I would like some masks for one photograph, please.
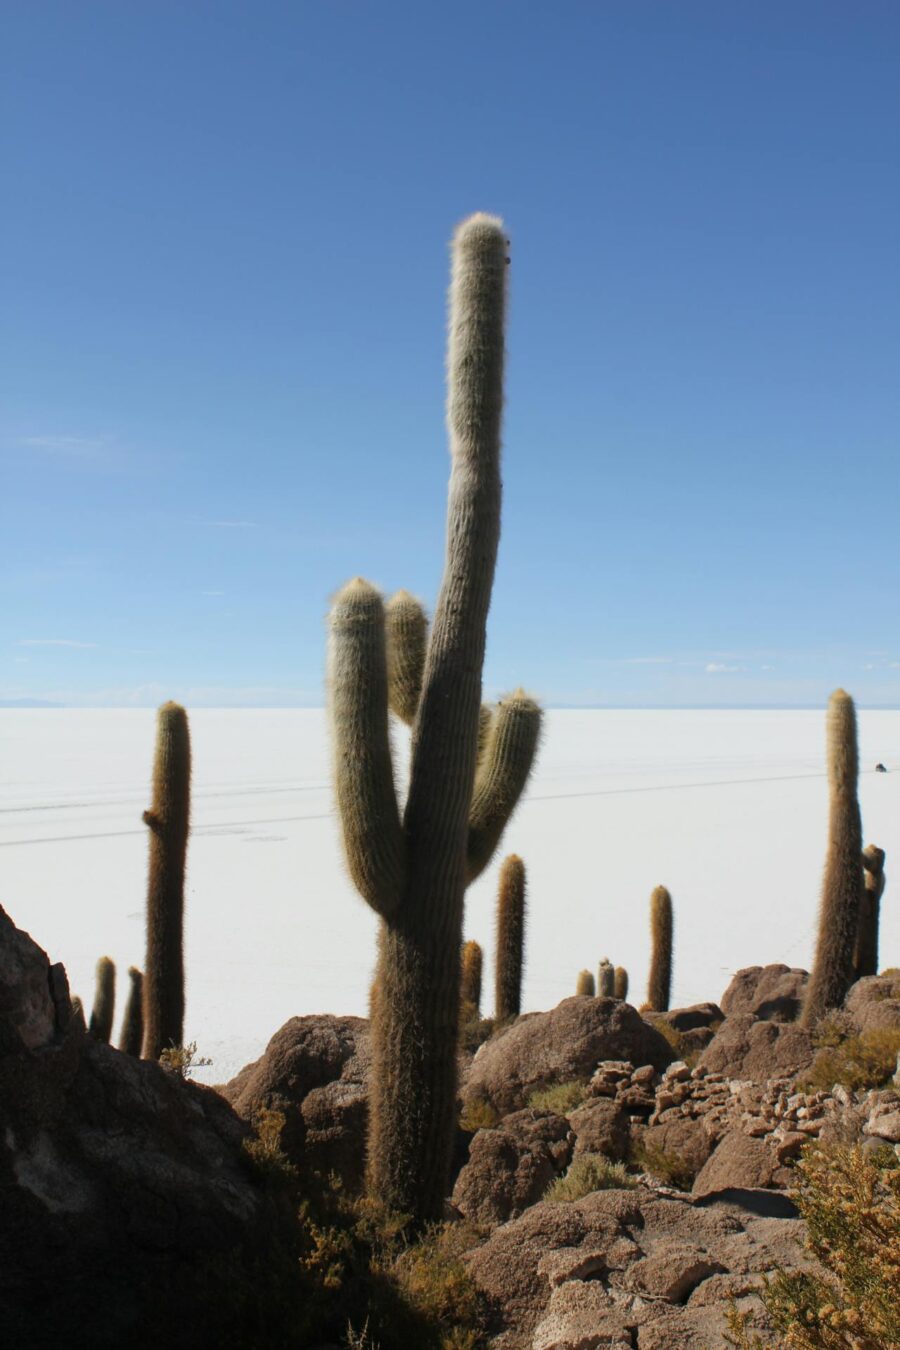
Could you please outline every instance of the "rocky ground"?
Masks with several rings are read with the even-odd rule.
[[[789,1195],[793,1163],[808,1140],[818,1138],[900,1148],[900,1091],[893,1085],[855,1093],[844,1087],[801,1088],[824,1053],[796,1023],[806,972],[774,966],[740,971],[718,1003],[643,1017],[628,1004],[606,998],[572,997],[548,1012],[524,1015],[460,1061],[461,1118],[448,1216],[475,1226],[480,1237],[465,1259],[483,1301],[496,1350],[590,1350],[594,1346],[723,1347],[724,1314],[730,1299],[766,1327],[756,1290],[765,1271],[804,1266],[803,1229]],[[264,1253],[283,1219],[268,1190],[248,1166],[243,1143],[261,1106],[284,1113],[282,1148],[299,1166],[338,1176],[349,1194],[362,1185],[369,1031],[363,1018],[295,1017],[276,1033],[263,1056],[218,1090],[193,1085],[90,1039],[71,1010],[65,974],[0,909],[0,1172],[4,1194],[0,1238],[0,1320],[12,1346],[142,1344],[134,1330],[150,1326],[162,1289],[170,1293],[168,1345],[196,1345],[196,1319],[173,1315],[188,1307],[197,1279]],[[874,977],[854,985],[841,1015],[844,1034],[900,1026],[900,978]],[[607,1171],[581,1195],[572,1181],[586,1164]],[[566,1178],[566,1199],[549,1187]],[[59,1327],[78,1327],[68,1340]]]

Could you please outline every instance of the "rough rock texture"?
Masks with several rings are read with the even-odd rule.
[[[863,978],[852,985],[845,999],[844,1008],[859,1032],[886,1028],[895,1029],[900,1027],[900,975],[890,976],[881,975]]]
[[[625,1108],[615,1101],[604,1098],[593,1098],[569,1114],[569,1124],[576,1137],[574,1153],[601,1154],[615,1161],[621,1161],[626,1157],[629,1143],[629,1115]]]
[[[777,963],[762,967],[758,966],[741,969],[735,974],[720,1001],[722,1012],[728,1017],[750,1014],[756,1019],[779,1022],[792,1022],[798,1018],[809,973],[799,968],[793,968]]]
[[[698,1067],[731,1078],[764,1082],[769,1079],[795,1075],[809,1067],[815,1054],[810,1033],[798,1026],[769,1020],[757,1021],[752,1013],[729,1015],[699,1060]]]
[[[541,1199],[550,1183],[566,1169],[572,1156],[573,1136],[567,1119],[552,1112],[527,1109],[509,1115],[495,1128],[478,1130],[471,1142],[468,1161],[458,1176],[452,1197],[453,1204],[470,1221],[487,1228],[515,1217]]]
[[[717,1202],[705,1205],[641,1190],[596,1192],[573,1204],[541,1203],[494,1232],[485,1244],[467,1256],[468,1268],[493,1309],[494,1350],[581,1350],[596,1346],[635,1346],[642,1350],[724,1344],[721,1336],[728,1299],[734,1297],[740,1306],[753,1309],[758,1327],[766,1327],[760,1303],[753,1295],[763,1273],[779,1263],[790,1269],[806,1264],[802,1251],[802,1226],[797,1220],[761,1217],[741,1205]]]
[[[716,1003],[706,1002],[657,1014],[653,1017],[665,1022],[675,1030],[681,1033],[703,1028],[714,1028],[724,1020],[723,1010]]]
[[[567,998],[549,1012],[526,1014],[477,1050],[462,1093],[464,1104],[486,1101],[502,1114],[523,1107],[533,1091],[558,1083],[589,1078],[599,1061],[613,1059],[662,1068],[672,1059],[672,1051],[661,1034],[647,1024],[631,1006],[617,999],[576,997]]]
[[[703,1168],[716,1146],[717,1135],[707,1127],[704,1120],[664,1112],[664,1118],[642,1130],[636,1140],[645,1156],[652,1157],[655,1152],[675,1161],[686,1176],[695,1177]]]
[[[794,1141],[788,1140],[788,1152],[781,1148],[769,1137],[754,1137],[735,1129],[726,1134],[694,1180],[693,1194],[701,1195],[733,1188],[755,1188],[788,1187],[794,1182],[789,1168],[782,1161],[788,1158]],[[806,1140],[806,1136],[800,1135],[801,1146]]]
[[[72,1016],[65,975],[0,908],[0,1283],[0,1320],[5,1344],[38,1349],[79,1344],[97,1348],[150,1344],[153,1327],[174,1347],[203,1344],[210,1321],[198,1326],[197,1293],[209,1287],[211,1264],[241,1267],[268,1234],[277,1234],[277,1215],[250,1171],[241,1145],[248,1129],[215,1091],[181,1081],[156,1064],[139,1061],[87,1036],[82,1021]]]
[[[368,1108],[366,1082],[370,1061],[368,1023],[364,1018],[316,1015],[291,1018],[271,1039],[262,1057],[244,1068],[220,1090],[241,1117],[251,1121],[260,1107],[282,1111],[286,1117],[280,1145],[293,1163],[326,1174],[335,1172],[349,1190],[359,1189],[363,1179]]]

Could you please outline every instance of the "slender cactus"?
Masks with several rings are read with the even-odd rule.
[[[842,688],[830,695],[826,726],[828,773],[830,792],[829,835],[820,907],[816,952],[800,1019],[805,1027],[813,1027],[827,1011],[840,1006],[853,980],[855,951],[863,895],[862,830],[857,794],[858,766],[856,715],[853,700]]]
[[[476,1013],[480,1013],[483,970],[483,951],[477,941],[471,940],[465,943],[462,949],[461,962],[460,995],[461,1002]]]
[[[131,966],[128,971],[130,985],[120,1035],[119,1049],[123,1052],[139,1058],[141,1054],[143,1042],[143,974],[138,968]]]
[[[164,1049],[183,1044],[184,994],[183,926],[185,867],[189,828],[191,760],[188,721],[184,708],[172,701],[160,706],[157,719],[157,734],[153,775],[153,804],[142,817],[150,832],[146,949],[143,1014],[144,1018],[143,1058],[158,1059]]]
[[[78,995],[71,997],[72,1017],[79,1019],[83,1028],[85,1025],[85,1020],[84,1007],[81,999]]]
[[[495,959],[495,1018],[500,1021],[518,1016],[521,1011],[521,997],[526,904],[526,875],[524,863],[518,855],[510,854],[503,862],[500,873],[498,896]]]
[[[595,997],[595,982],[593,974],[590,970],[585,969],[580,972],[577,978],[576,991],[576,995]]]
[[[603,958],[599,964],[597,984],[597,994],[601,997],[614,997],[615,974],[613,965],[607,958]]]
[[[445,568],[425,655],[412,726],[410,781],[402,823],[394,787],[388,727],[388,702],[408,718],[415,698],[414,651],[423,630],[404,596],[391,602],[387,619],[378,592],[359,579],[337,595],[331,615],[328,682],[337,801],[349,871],[361,894],[380,916],[377,1000],[372,1031],[373,1062],[370,1082],[369,1185],[382,1202],[421,1221],[442,1217],[454,1131],[463,907],[466,883],[486,865],[529,775],[541,716],[534,702],[517,693],[488,719],[480,707],[486,627],[500,527],[500,434],[503,382],[507,242],[500,221],[480,214],[464,222],[454,236],[449,328],[447,416],[452,460],[447,519]]]
[[[876,975],[878,968],[878,956],[880,905],[885,886],[885,876],[884,871],[885,853],[883,849],[871,844],[863,850],[862,859],[864,871],[864,887],[861,899],[860,917],[854,958],[855,978]]]
[[[401,590],[392,597],[385,610],[388,693],[391,710],[407,724],[413,724],[420,698],[427,643],[427,620],[424,610],[417,600],[407,592]]]
[[[629,983],[628,972],[624,967],[616,967],[614,974],[614,997],[622,1001],[627,999]]]
[[[669,1009],[671,989],[673,938],[673,912],[671,895],[664,886],[657,886],[651,896],[651,938],[652,944],[647,1003],[649,1010],[663,1012]]]
[[[97,962],[95,976],[95,988],[93,1006],[88,1029],[94,1038],[108,1043],[111,1035],[114,1015],[116,970],[114,962],[107,956],[103,956]]]

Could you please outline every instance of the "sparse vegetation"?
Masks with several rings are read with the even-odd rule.
[[[895,1350],[900,1343],[900,1193],[900,1163],[890,1147],[868,1156],[861,1148],[817,1145],[807,1149],[797,1168],[798,1186],[794,1196],[807,1226],[807,1248],[820,1264],[819,1270],[789,1273],[780,1270],[766,1281],[761,1297],[777,1334],[777,1340],[764,1339],[750,1330],[750,1316],[731,1306],[727,1342],[740,1350],[856,1350]]]
[[[900,1028],[880,1028],[835,1039],[835,1020],[828,1020],[821,1034],[829,1039],[820,1040],[821,1048],[801,1085],[807,1090],[830,1090],[834,1084],[839,1084],[851,1091],[881,1087],[888,1083],[895,1072],[900,1045]]]
[[[635,1178],[628,1173],[625,1163],[611,1161],[602,1155],[585,1153],[575,1158],[565,1175],[552,1182],[544,1196],[545,1200],[555,1203],[572,1203],[595,1191],[607,1189],[634,1189],[638,1184]]]
[[[492,1104],[483,1099],[477,1098],[469,1102],[465,1108],[460,1118],[460,1127],[464,1130],[471,1132],[484,1128],[490,1128],[496,1124],[499,1118],[498,1112]]]
[[[171,1046],[163,1049],[159,1057],[159,1061],[163,1068],[185,1079],[189,1079],[197,1068],[208,1067],[212,1065],[212,1059],[198,1055],[196,1040],[183,1046]]]
[[[679,1154],[665,1149],[656,1144],[649,1143],[639,1145],[632,1151],[631,1160],[634,1165],[651,1176],[656,1181],[664,1185],[683,1190],[690,1190],[696,1175],[696,1169]]]
[[[528,1097],[528,1106],[533,1108],[554,1111],[563,1116],[578,1107],[584,1101],[587,1094],[587,1085],[583,1081],[575,1080],[534,1090]]]

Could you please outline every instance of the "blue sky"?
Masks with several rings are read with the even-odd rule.
[[[892,0],[702,3],[686,0],[437,3],[249,0],[8,0],[1,10],[2,304],[0,696],[82,704],[321,704],[327,597],[354,573],[434,602],[442,560],[447,457],[442,414],[447,240],[456,221],[477,209],[502,213],[512,238],[504,519],[485,678],[489,694],[522,683],[551,705],[820,705],[840,682],[864,704],[900,705],[900,551],[896,548],[900,331],[900,10]]]

